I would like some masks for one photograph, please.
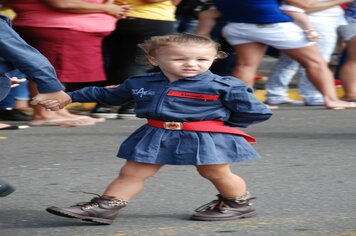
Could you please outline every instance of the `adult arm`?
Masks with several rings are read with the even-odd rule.
[[[317,0],[284,0],[283,2],[287,4],[293,5],[294,6],[299,7],[304,9],[317,2]]]
[[[29,45],[14,31],[6,20],[6,18],[0,17],[0,54],[5,60],[7,62],[11,64],[22,72],[32,80],[36,82],[39,92],[43,93],[54,92],[59,91],[65,89],[58,80],[55,71],[53,67],[47,59],[38,51],[34,48]]]
[[[320,11],[333,7],[337,6],[341,4],[352,2],[354,0],[332,0],[330,1],[316,2],[309,5],[308,7],[304,8],[304,9],[307,13]]]
[[[171,0],[172,4],[175,6],[179,5],[180,4],[182,0]]]
[[[41,0],[49,6],[59,11],[67,12],[72,13],[104,13],[116,16],[124,17],[130,10],[130,8],[128,4],[124,2],[119,5],[114,3],[114,0],[108,0],[100,4],[96,3],[87,2],[82,0]]]
[[[47,59],[37,50],[26,43],[11,27],[8,18],[0,16],[0,55],[4,58],[7,63],[9,63],[19,70],[36,83],[38,90],[40,94],[34,98],[33,103],[34,105],[46,99],[54,99],[58,101],[58,105],[55,109],[57,110],[63,107],[70,102],[70,97],[64,92],[64,88],[59,81],[53,67]]]

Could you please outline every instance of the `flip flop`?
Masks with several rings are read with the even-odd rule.
[[[326,107],[329,109],[336,110],[351,109],[356,109],[356,102],[348,102],[348,105],[344,106],[330,107]]]
[[[76,117],[74,118],[63,118],[44,120],[34,120],[29,122],[29,125],[32,126],[61,126],[68,127],[83,126],[94,125],[96,122],[93,120],[86,120],[81,117],[82,118],[78,118]]]
[[[8,125],[10,126],[5,126],[7,127],[0,128],[0,130],[15,130],[29,128],[29,126],[27,125]]]

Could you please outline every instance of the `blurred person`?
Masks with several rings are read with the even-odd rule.
[[[0,101],[6,97],[10,91],[11,87],[15,87],[20,83],[24,82],[25,75],[36,83],[39,93],[32,101],[33,104],[41,104],[45,101],[55,101],[56,105],[50,108],[54,110],[61,109],[71,101],[70,97],[66,93],[62,92],[64,88],[59,81],[52,66],[46,58],[39,52],[24,41],[11,27],[10,19],[6,16],[0,15],[0,97]],[[3,180],[0,180],[0,197],[4,197],[13,192],[15,188]],[[18,129],[22,127],[0,123],[0,130]]]
[[[137,104],[135,111],[138,117],[149,119],[148,123],[139,128],[122,143],[117,157],[127,160],[119,174],[107,187],[103,194],[94,198],[89,202],[81,203],[68,207],[58,207],[54,206],[47,208],[47,212],[63,217],[74,218],[101,224],[112,224],[120,209],[126,206],[130,200],[142,191],[146,180],[154,175],[165,165],[194,165],[198,173],[213,184],[219,194],[217,199],[198,208],[191,218],[193,220],[212,221],[231,220],[256,216],[256,209],[250,205],[253,198],[247,190],[246,181],[231,171],[230,164],[248,160],[258,159],[259,155],[248,142],[256,142],[253,137],[233,127],[246,127],[269,119],[272,114],[267,106],[254,97],[252,89],[236,78],[229,76],[222,77],[212,73],[208,70],[215,60],[227,55],[219,50],[218,44],[209,38],[188,34],[155,36],[140,45],[152,65],[160,67],[161,71],[132,77],[124,81],[122,85],[113,88],[89,87],[69,93],[73,101],[82,102],[94,101],[112,105],[119,105],[134,99]]]
[[[176,18],[176,24],[175,28],[178,33],[186,33],[195,34],[197,29],[198,23],[198,16],[200,12],[205,10],[209,8],[212,4],[212,0],[182,0],[177,6],[175,14]]]
[[[281,10],[278,1],[274,0],[252,0],[248,1],[240,0],[226,0],[224,1],[214,1],[215,5],[226,21],[230,22],[223,28],[223,35],[233,47],[236,53],[236,63],[232,71],[232,75],[240,79],[249,85],[253,87],[256,74],[256,71],[262,60],[268,45],[280,50],[293,59],[297,61],[305,68],[309,79],[316,88],[320,91],[323,96],[326,108],[331,109],[335,109],[356,108],[355,104],[340,100],[337,96],[333,76],[315,43],[308,41],[302,29],[296,24],[292,22],[292,19]],[[286,4],[294,5],[301,8],[307,7],[316,2],[312,0],[285,0]]]
[[[152,68],[146,63],[144,55],[137,45],[152,36],[170,34],[175,32],[175,12],[176,8],[175,4],[179,4],[180,1],[174,0],[125,0],[125,2],[130,5],[131,11],[127,14],[125,19],[121,19],[117,21],[115,30],[104,40],[104,46],[107,53],[107,74],[110,84],[122,84],[128,77],[139,74],[145,73]],[[128,118],[136,118],[133,111],[134,103],[128,103],[121,106],[118,112],[110,112],[111,108],[101,107],[100,104],[91,112],[94,117]],[[115,1],[119,4],[122,4],[121,1]]]
[[[124,17],[130,8],[127,4],[118,5],[113,3],[113,1],[95,0],[29,0],[25,1],[17,0],[8,0],[17,15],[13,22],[16,31],[30,44],[36,48],[48,58],[55,68],[59,79],[66,86],[71,87],[74,83],[77,87],[82,83],[84,87],[89,83],[97,83],[106,80],[103,65],[102,49],[101,48],[103,38],[113,31],[117,18]],[[30,125],[67,125],[71,126],[92,125],[103,120],[86,116],[71,114],[66,108],[55,112],[47,110],[39,106],[35,106],[33,116]],[[30,83],[30,89],[33,94],[37,93],[35,84]]]
[[[31,117],[22,111],[30,109],[29,107],[29,101],[30,97],[28,89],[27,80],[22,83],[18,84],[17,88],[11,89],[7,97],[4,98],[0,103],[0,120],[19,121],[27,121],[31,119]],[[0,14],[8,17],[13,20],[15,13],[11,9],[7,0],[0,0]]]
[[[220,44],[223,51],[228,53],[227,57],[222,59],[218,61],[213,64],[210,70],[214,73],[220,75],[231,75],[231,71],[235,63],[235,58],[236,56],[231,46],[221,34],[223,28],[227,22],[222,18],[220,13],[214,6],[213,4],[210,4],[209,8],[203,10],[198,13],[198,25],[196,30],[196,34],[202,36],[209,37]]]
[[[46,58],[35,49],[26,43],[11,27],[11,23],[8,17],[0,15],[0,78],[4,84],[11,84],[11,81],[16,82],[23,82],[23,77],[28,77],[37,84],[39,94],[33,98],[33,102],[31,103],[37,104],[48,98],[53,98],[54,96],[59,103],[59,106],[54,110],[58,110],[64,107],[69,101],[69,97],[62,90],[64,89],[58,80],[53,67]],[[1,96],[3,100],[8,94],[10,90]],[[17,77],[19,79],[13,79]]]
[[[286,55],[282,53],[282,54],[277,62],[271,70],[266,85],[266,89],[267,93],[266,98],[266,103],[274,105],[283,104],[304,104],[308,106],[324,106],[324,101],[323,96],[313,85],[308,79],[308,77],[304,69],[299,64],[299,63]],[[337,32],[337,28],[341,25],[347,24],[344,15],[343,9],[339,6],[340,2],[349,2],[349,0],[320,0],[310,6],[305,8],[311,22],[315,27],[315,28],[321,35],[321,39],[316,44],[324,60],[329,63],[336,46],[338,37]],[[295,100],[288,98],[288,86],[297,72],[299,80],[298,84],[299,92],[304,101]]]
[[[345,93],[342,99],[347,101],[351,101],[356,102],[356,1],[351,1],[353,2],[348,3],[345,11],[346,13],[346,19],[349,25],[341,26],[339,29],[340,34],[342,39],[346,45],[345,49],[346,53],[346,58],[340,69],[339,73],[339,77],[342,83]]]

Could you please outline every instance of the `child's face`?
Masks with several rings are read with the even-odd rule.
[[[156,50],[155,56],[151,56],[149,59],[152,64],[159,67],[168,79],[172,82],[182,78],[189,77],[193,77],[206,71],[210,68],[215,59],[217,55],[217,49],[212,45],[205,45],[193,43],[188,44],[173,44],[159,48],[160,49]]]

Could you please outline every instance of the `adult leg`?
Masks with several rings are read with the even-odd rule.
[[[321,39],[317,42],[316,46],[320,49],[320,52],[324,60],[329,63],[331,56],[335,49],[337,38],[337,32],[336,30],[338,26],[338,21],[334,20],[330,20],[329,22],[325,22],[324,18],[318,19],[321,17],[310,17],[316,29],[321,35]],[[316,89],[310,81],[309,81],[304,69],[299,70],[299,84],[300,94],[304,99],[305,105],[323,105],[324,103],[323,97],[321,93]]]
[[[116,27],[114,34],[114,42],[115,44],[111,52],[112,65],[110,67],[110,74],[115,77],[109,79],[111,80],[116,80],[120,84],[124,82],[130,76],[146,73],[150,67],[148,64],[144,53],[137,45],[144,42],[147,39],[153,36],[163,35],[173,33],[175,32],[174,26],[174,22],[166,21],[143,19],[136,18],[138,19],[123,19],[118,21]]]
[[[232,71],[232,75],[238,78],[253,88],[257,69],[261,62],[265,53],[267,46],[263,44],[257,43],[248,43],[246,44],[233,45],[234,50],[236,53],[236,63]]]
[[[345,92],[345,96],[342,98],[349,101],[356,101],[356,36],[351,39],[351,40],[347,41],[346,47],[347,53],[347,57],[345,62],[340,71],[340,78],[343,84],[343,85]]]
[[[325,61],[322,57],[319,50],[315,45],[305,47],[301,48],[284,50],[283,52],[293,59],[299,62],[305,69],[307,75],[309,79],[313,84],[323,95],[325,102],[325,107],[332,109],[356,108],[356,106],[344,101],[340,100],[337,96],[335,87],[334,83],[334,79],[332,74],[328,67],[327,63]]]

